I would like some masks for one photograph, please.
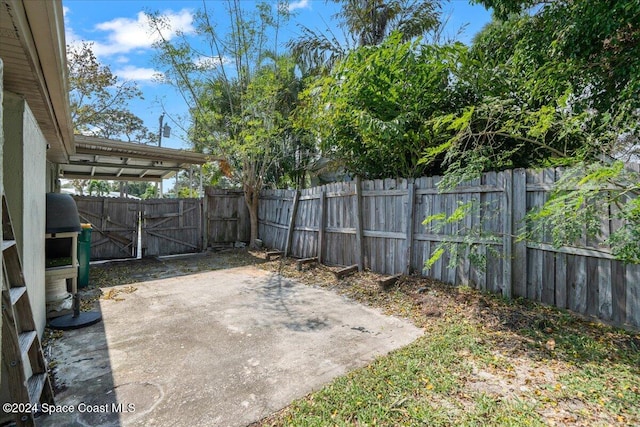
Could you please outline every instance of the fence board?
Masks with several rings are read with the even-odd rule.
[[[621,298],[618,300],[616,305],[621,309],[625,306],[626,319],[625,323],[640,329],[640,265],[627,265],[625,277],[627,285],[625,302]]]
[[[527,184],[526,173],[524,169],[516,169],[513,173],[513,184],[512,229],[518,236],[526,229],[525,218],[527,210],[527,194],[526,190]],[[515,238],[513,245],[512,272],[512,280],[513,294],[518,297],[527,297],[527,262],[526,255],[527,249],[525,240]]]

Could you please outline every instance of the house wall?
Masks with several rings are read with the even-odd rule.
[[[46,322],[45,293],[45,243],[44,238],[46,215],[45,195],[47,182],[46,171],[46,141],[29,107],[22,97],[5,91],[3,124],[5,135],[3,166],[4,186],[23,266],[23,271],[38,332],[42,336]]]

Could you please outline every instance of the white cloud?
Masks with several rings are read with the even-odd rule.
[[[152,31],[150,25],[147,15],[143,12],[138,12],[136,19],[133,19],[124,17],[97,24],[95,28],[100,31],[108,32],[107,38],[107,42],[96,42],[94,46],[94,52],[99,56],[106,56],[110,55],[128,53],[137,49],[147,49],[159,40],[159,36]],[[169,40],[175,36],[178,31],[188,34],[195,32],[193,24],[193,13],[185,8],[178,12],[168,11],[161,16],[166,20],[168,27],[162,30],[163,37]]]
[[[291,2],[288,7],[289,11],[291,12],[300,9],[304,9],[311,8],[310,0],[299,0],[297,1]]]
[[[200,56],[194,62],[195,65],[201,69],[206,70],[214,69],[221,65],[225,65],[232,62],[230,58],[222,57],[223,58],[218,57]]]
[[[63,9],[64,24],[65,30],[65,44],[73,46],[81,44],[81,37],[76,34],[70,24],[69,15],[73,14],[72,13],[69,7],[64,6]]]
[[[146,81],[153,81],[157,79],[159,72],[151,68],[138,67],[130,65],[120,69],[115,70],[114,74],[121,78],[125,80]]]

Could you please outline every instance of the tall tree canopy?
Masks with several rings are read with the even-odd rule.
[[[299,126],[311,128],[320,142],[324,155],[339,160],[349,173],[369,178],[379,178],[396,176],[413,177],[440,171],[437,165],[429,165],[419,162],[425,149],[439,145],[442,141],[441,137],[430,132],[431,119],[454,109],[456,104],[455,82],[459,67],[466,54],[466,48],[461,44],[446,46],[430,46],[414,42],[403,42],[401,33],[395,33],[380,45],[358,48],[337,64],[329,76],[318,80],[316,84],[307,90],[305,108],[301,109]]]
[[[133,81],[120,82],[107,65],[100,64],[93,52],[92,45],[86,42],[75,46],[68,46],[67,52],[69,75],[71,115],[75,133],[89,134],[105,138],[122,139],[128,141],[147,142],[154,142],[158,137],[145,127],[142,120],[128,109],[127,102],[135,98],[142,98],[142,94]]]
[[[434,0],[329,0],[335,3],[339,3],[341,7],[336,16],[339,26],[344,32],[345,40],[342,42],[339,36],[333,33],[327,34],[315,30],[305,26],[300,26],[303,35],[287,43],[304,74],[316,74],[322,71],[329,71],[338,60],[345,57],[349,51],[358,47],[379,45],[393,32],[399,32],[403,41],[408,41],[434,30],[440,24],[440,13],[438,5]]]

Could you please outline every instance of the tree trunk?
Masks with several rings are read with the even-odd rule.
[[[257,249],[258,247],[256,241],[258,238],[258,218],[259,196],[259,192],[256,190],[245,184],[244,191],[245,201],[249,211],[250,225],[250,242],[249,247],[252,249]]]

